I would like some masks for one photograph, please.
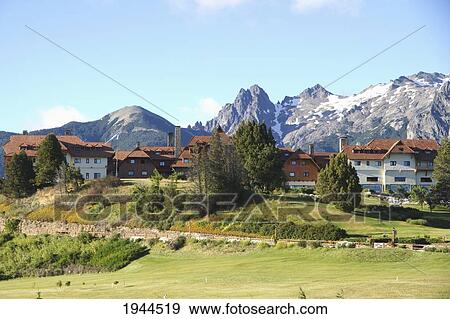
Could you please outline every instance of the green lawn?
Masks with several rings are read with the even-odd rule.
[[[450,298],[450,254],[387,249],[383,250],[355,249],[310,249],[292,248],[284,249],[268,248],[260,250],[251,247],[244,252],[222,253],[213,249],[196,250],[189,246],[177,252],[156,251],[134,262],[125,268],[114,273],[73,275],[42,278],[26,278],[0,282],[0,298],[35,298],[39,290],[43,298],[160,298],[164,297],[171,298],[297,298],[300,286],[306,292],[307,298],[333,298],[343,288],[345,298]],[[72,282],[69,287],[58,288],[56,284],[59,280]],[[113,286],[114,281],[120,282]]]

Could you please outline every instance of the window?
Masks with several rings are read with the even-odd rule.
[[[301,166],[306,166],[306,161],[301,161]]]
[[[75,164],[80,163],[81,163],[81,159],[79,158],[75,158],[74,161]]]
[[[287,157],[289,156],[289,153],[284,153],[284,156]]]
[[[135,160],[134,159],[130,159],[130,164],[135,164]]]
[[[366,166],[370,166],[370,161],[366,161]]]
[[[378,177],[367,177],[367,182],[378,182]]]
[[[159,151],[154,153],[157,155],[160,155],[160,152]]]
[[[296,165],[297,163],[297,162],[293,160],[292,162],[291,160],[291,165]]]
[[[289,172],[289,176],[291,177],[295,177],[295,172]]]
[[[94,164],[100,164],[101,163],[101,159],[95,158],[94,160]]]
[[[404,166],[411,166],[411,162],[409,161],[404,161]]]
[[[376,161],[376,166],[380,166],[378,167],[382,166],[382,162],[380,161]]]
[[[397,161],[390,161],[390,166],[396,166],[397,165]]]
[[[164,161],[160,161],[159,164],[160,167],[164,167],[165,166],[165,162]]]
[[[432,183],[432,179],[429,177],[421,177],[420,181],[423,183]]]
[[[85,179],[88,180],[90,179],[90,173],[86,173],[85,175]]]
[[[354,161],[354,166],[361,166],[361,161]]]
[[[141,174],[143,176],[148,176],[148,172],[146,171],[142,171]]]
[[[94,173],[94,179],[98,179],[101,178],[101,173]]]
[[[190,160],[188,159],[184,159],[183,162],[186,163],[190,163]]]
[[[428,162],[428,167],[433,167],[433,162]]]
[[[406,181],[406,177],[396,177],[394,178],[395,182],[405,182]]]
[[[143,164],[145,164],[145,160],[143,159],[141,159],[140,163]]]
[[[128,176],[134,176],[135,174],[135,172],[133,171],[128,171]]]
[[[89,164],[90,160],[89,158],[85,158],[87,159],[85,160],[86,164]]]
[[[306,170],[303,174],[304,177],[309,177],[309,172],[307,171]]]

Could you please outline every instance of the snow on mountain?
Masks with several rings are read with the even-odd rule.
[[[317,149],[337,150],[337,135],[348,134],[354,141],[365,142],[373,138],[387,137],[392,138],[421,137],[439,139],[449,135],[450,111],[448,92],[444,90],[448,86],[450,75],[420,72],[409,76],[402,76],[389,82],[372,85],[358,93],[350,96],[342,96],[331,93],[318,84],[305,90],[296,96],[286,96],[281,103],[273,104],[261,87],[254,86],[247,90],[241,89],[234,103],[226,104],[215,118],[207,122],[205,128],[210,131],[219,124],[227,132],[232,134],[242,121],[253,120],[264,122],[271,127],[279,144],[295,148],[305,147],[309,143],[317,143]]]

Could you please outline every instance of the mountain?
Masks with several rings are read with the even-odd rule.
[[[57,128],[45,129],[31,132],[31,134],[40,134],[45,135],[51,133],[62,135],[68,131],[87,141],[98,141],[111,142],[114,149],[133,149],[139,141],[140,145],[159,146],[164,146],[167,142],[167,134],[174,131],[175,125],[162,117],[149,111],[143,107],[137,106],[127,106],[104,116],[98,120],[84,123],[76,122],[71,122]],[[193,134],[202,133],[190,128],[182,128],[182,143],[185,145]],[[203,134],[209,134],[204,132]]]
[[[164,146],[167,142],[167,134],[174,131],[175,126],[164,118],[151,112],[140,106],[126,106],[116,111],[106,115],[98,120],[83,123],[81,122],[71,122],[57,128],[45,129],[29,132],[29,134],[36,135],[45,135],[51,133],[58,135],[63,135],[68,131],[86,141],[96,141],[111,142],[113,148],[126,150],[134,148],[138,142],[143,146]],[[199,127],[189,128],[182,128],[181,132],[183,145],[187,144],[192,135],[208,135],[209,133],[204,131]],[[3,145],[13,133],[4,132],[0,132],[0,145]],[[3,156],[1,156],[0,169],[0,176],[3,176]]]
[[[316,150],[333,151],[337,150],[337,138],[341,135],[349,135],[352,142],[364,143],[374,138],[430,138],[439,140],[450,135],[450,75],[420,72],[409,76],[403,76],[391,81],[370,86],[359,93],[351,96],[344,96],[333,94],[318,84],[301,92],[295,96],[286,96],[281,102],[273,103],[263,89],[255,85],[247,90],[241,89],[233,103],[226,104],[220,111],[218,116],[207,122],[203,128],[210,131],[219,124],[228,133],[232,134],[242,121],[253,120],[265,123],[271,127],[278,144],[294,148],[304,148],[310,143],[316,144]]]

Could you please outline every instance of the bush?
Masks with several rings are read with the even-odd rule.
[[[147,250],[139,244],[126,240],[118,238],[102,239],[93,239],[89,242],[78,238],[74,238],[67,236],[58,236],[44,235],[32,236],[18,235],[0,245],[0,280],[20,277],[33,276],[44,276],[61,275],[68,272],[72,273],[108,271],[115,271],[125,266],[131,262],[147,253]]]
[[[347,235],[345,230],[333,224],[329,223],[317,224],[296,224],[292,222],[282,224],[278,225],[277,230],[277,234],[278,238],[291,239],[321,240],[338,240],[346,237]]]
[[[261,250],[265,249],[270,248],[270,245],[268,243],[264,242],[260,242],[257,244],[257,248]]]
[[[297,246],[298,244],[298,247],[302,248],[306,248],[307,246],[307,241],[303,240],[299,240],[301,241],[298,241]]]
[[[5,221],[4,228],[4,232],[9,233],[15,233],[19,231],[20,220],[18,219],[8,219]]]
[[[277,242],[277,244],[275,246],[276,249],[286,249],[288,246],[286,242]]]
[[[408,223],[415,225],[421,225],[426,226],[428,223],[429,222],[425,219],[413,219],[409,218],[405,221]]]
[[[178,250],[184,247],[186,243],[186,237],[182,236],[180,236],[175,239],[170,241],[169,241],[168,245],[171,250]]]
[[[436,251],[436,247],[432,246],[425,246],[424,249],[424,251],[430,252],[434,252]]]
[[[103,193],[106,189],[109,189],[118,187],[122,185],[122,181],[118,178],[113,176],[107,176],[103,178],[95,180],[90,183],[89,192],[91,194],[99,194]]]
[[[322,245],[320,241],[316,240],[314,241],[309,241],[308,244],[308,248],[312,248],[313,249],[322,247]]]

